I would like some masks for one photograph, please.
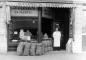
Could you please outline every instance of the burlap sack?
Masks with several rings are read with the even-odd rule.
[[[43,40],[45,41],[42,41],[42,44],[47,47],[48,45],[47,40]]]
[[[48,51],[52,51],[53,50],[52,47],[52,41],[51,40],[47,40],[47,47]]]
[[[17,55],[21,55],[19,56],[23,55],[25,43],[24,42],[20,42],[17,48]]]
[[[70,38],[67,43],[66,46],[66,52],[71,53],[72,52],[72,48],[73,40],[74,39]]]
[[[37,43],[36,51],[36,55],[42,55],[43,54],[42,49],[42,43]]]
[[[48,47],[48,51],[53,51],[53,47]]]
[[[30,55],[34,56],[35,54],[37,42],[36,41],[32,41],[34,42],[31,42],[30,54]]]
[[[45,53],[45,47],[42,43],[42,55],[46,54]]]
[[[43,40],[45,41],[42,41],[42,43],[44,46],[44,53],[47,53],[48,52],[48,48],[46,47],[48,47],[48,43],[47,40]]]
[[[29,42],[25,42],[25,46],[23,55],[25,56],[29,55],[30,51],[30,49],[31,43]]]

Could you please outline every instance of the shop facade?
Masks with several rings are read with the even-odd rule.
[[[13,2],[7,1],[9,2],[1,2],[0,5],[0,15],[1,13],[0,18],[0,25],[1,23],[0,27],[0,31],[1,29],[0,34],[0,52],[3,53],[7,53],[8,51],[8,45],[9,41],[7,40],[9,40],[8,36],[9,38],[8,34],[9,34],[8,24],[10,24],[10,21],[16,17],[11,17],[13,16],[17,16],[21,15],[22,17],[22,15],[27,16],[35,17],[35,22],[37,21],[36,19],[38,19],[39,23],[38,21],[38,27],[37,25],[36,27],[37,23],[34,27],[36,28],[37,27],[38,29],[39,34],[40,36],[41,29],[40,23],[41,19],[42,18],[39,18],[43,16],[40,8],[62,8],[62,9],[66,8],[70,8],[70,17],[69,21],[70,19],[69,28],[70,29],[69,32],[70,32],[69,35],[72,35],[68,37],[73,39],[72,48],[73,53],[80,53],[85,52],[85,46],[86,48],[85,43],[85,34],[86,36],[85,31],[85,27],[86,29],[85,25],[86,25],[85,21],[86,17],[85,19],[86,14],[85,16],[86,11],[85,4],[79,4],[75,2],[75,4],[72,0],[72,2],[66,2],[62,4],[60,2],[59,5],[57,1],[57,3],[53,2],[54,3],[50,2],[51,3],[43,2],[38,1],[40,2],[31,1],[33,2],[27,2],[29,3],[25,2]],[[34,9],[31,10],[32,13],[30,14],[30,12],[29,12],[30,10],[28,11],[29,7]],[[25,11],[22,12],[23,9],[27,9],[26,12],[27,14],[23,15],[25,14],[21,14],[24,13],[25,13]],[[52,17],[49,18],[49,16],[50,15],[47,15],[49,19],[52,18],[52,19],[56,19]],[[18,10],[15,9],[21,9],[21,12]],[[40,37],[38,38],[40,41]],[[27,8],[24,8],[25,6]],[[13,13],[11,12],[14,11]],[[29,13],[29,14],[28,16],[28,12]],[[23,8],[21,8],[22,6]],[[18,13],[19,11],[20,13]],[[16,28],[18,28],[17,26]],[[15,12],[17,13],[14,13]],[[36,14],[33,14],[34,13]],[[34,21],[33,22],[34,24]]]

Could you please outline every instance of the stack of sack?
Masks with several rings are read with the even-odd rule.
[[[45,53],[53,50],[52,45],[52,40],[50,39],[45,39],[47,40],[43,40],[42,43],[43,44]]]
[[[53,50],[52,47],[52,39],[46,39],[41,42],[39,44],[37,41],[33,41],[27,42],[28,41],[24,42],[20,42],[17,48],[17,55],[24,56],[30,55],[31,56],[38,56],[43,55],[48,52]]]

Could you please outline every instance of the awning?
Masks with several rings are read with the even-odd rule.
[[[5,2],[55,2],[68,3],[73,3],[73,0],[0,0],[0,1]]]
[[[35,3],[23,2],[7,2],[4,4],[11,6],[15,6],[28,7],[50,7],[54,8],[52,7],[61,8],[71,8],[76,7],[76,4],[66,4],[54,3]]]
[[[86,1],[84,0],[0,0],[0,2],[43,2],[41,3],[45,2],[56,3],[58,2],[59,3],[73,3],[84,4],[82,3],[86,4]]]

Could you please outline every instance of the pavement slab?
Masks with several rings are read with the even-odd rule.
[[[46,55],[36,56],[20,56],[16,55],[16,52],[9,52],[6,54],[0,54],[0,60],[86,60],[86,54],[84,53],[77,54],[67,53],[64,51],[52,51],[45,54]]]

